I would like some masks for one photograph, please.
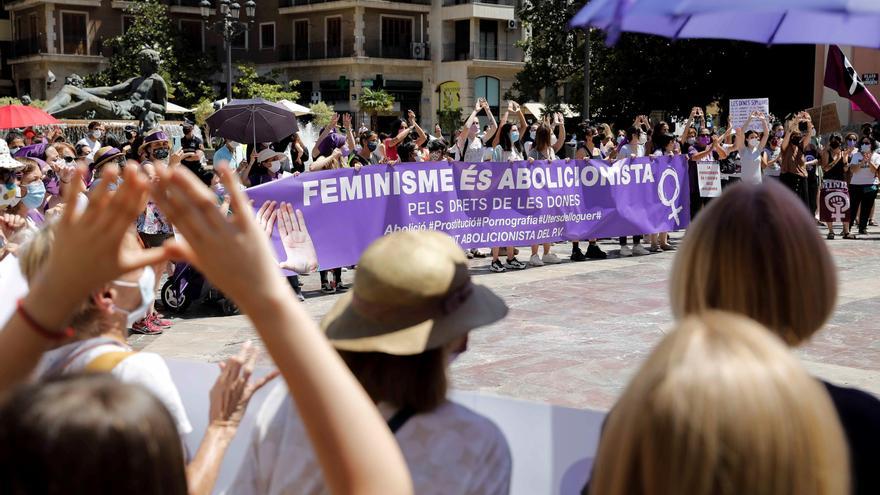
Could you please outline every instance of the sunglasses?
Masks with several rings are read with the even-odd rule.
[[[62,157],[63,159],[66,163],[70,163],[74,162],[76,158],[72,156],[67,156],[67,155]]]

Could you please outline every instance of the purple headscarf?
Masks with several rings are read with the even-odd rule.
[[[322,156],[328,156],[337,148],[343,149],[343,155],[347,154],[344,149],[346,146],[346,138],[342,135],[332,130],[319,144],[318,149]]]
[[[38,144],[32,144],[21,148],[15,153],[14,157],[21,157],[36,158],[43,162],[42,165],[45,165],[44,159],[46,158],[45,153],[49,145],[45,143],[40,143]]]

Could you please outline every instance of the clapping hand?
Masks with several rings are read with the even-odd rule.
[[[63,183],[69,183],[76,172],[76,167],[73,165],[68,165],[63,161],[59,160],[59,161],[50,162],[49,164],[51,168],[55,173],[59,180]]]
[[[415,122],[416,116],[415,114],[411,109],[407,111],[407,119],[411,124]]]

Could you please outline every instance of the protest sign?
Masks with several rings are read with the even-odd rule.
[[[824,222],[837,222],[841,223],[850,221],[850,200],[847,183],[845,181],[829,180],[823,180],[822,186],[820,190],[820,220]]]
[[[812,120],[814,126],[819,134],[826,134],[840,131],[841,125],[836,104],[832,103],[818,107],[814,107],[807,110]]]
[[[303,214],[289,223],[295,231],[307,230],[321,269],[352,265],[373,240],[399,230],[438,230],[449,233],[464,249],[514,245],[521,246],[550,242],[678,230],[687,227],[689,216],[688,178],[686,156],[618,160],[614,163],[598,160],[466,163],[432,162],[368,166],[357,171],[349,168],[308,173],[251,188],[247,192],[257,209],[267,200],[289,203]],[[272,236],[280,260],[291,259],[293,248],[284,250],[277,227]],[[300,253],[307,249],[297,244]]]
[[[753,112],[757,111],[769,116],[769,98],[756,98],[754,99],[731,99],[729,107],[731,123],[733,127],[738,129],[743,126]],[[754,119],[747,130],[763,131],[763,125],[758,121]]]
[[[721,192],[721,176],[719,162],[697,162],[698,184],[701,197],[706,197],[710,198],[720,196]]]

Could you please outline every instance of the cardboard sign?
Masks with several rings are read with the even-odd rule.
[[[836,104],[832,103],[818,107],[814,107],[806,110],[810,115],[814,126],[817,130],[817,134],[826,134],[840,131],[841,125]]]
[[[730,117],[732,126],[738,129],[743,126],[753,112],[757,111],[761,112],[765,115],[769,115],[769,98],[757,98],[753,99],[730,99]],[[747,130],[763,131],[763,125],[758,121],[754,119]]]
[[[833,222],[842,223],[850,221],[850,199],[846,181],[828,180],[823,180],[820,192],[820,198],[819,202],[820,210],[820,220],[824,222]]]
[[[720,196],[721,192],[721,176],[719,162],[699,162],[697,165],[699,192],[701,197],[705,197],[712,198]]]

